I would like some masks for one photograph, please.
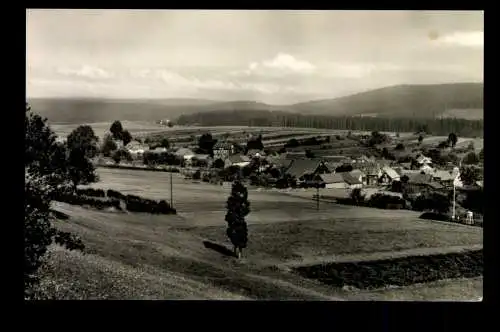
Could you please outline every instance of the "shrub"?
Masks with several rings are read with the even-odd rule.
[[[77,205],[84,206],[84,205],[93,207],[99,209],[103,209],[109,207],[114,207],[120,210],[120,201],[117,199],[100,199],[72,194],[64,193],[59,193],[54,197],[54,201],[55,200],[73,205]]]
[[[393,208],[391,209],[398,208],[400,209],[405,207],[405,200],[397,196],[388,195],[384,194],[376,193],[371,196],[368,202],[371,207],[374,207],[384,209]]]
[[[105,191],[101,189],[86,188],[88,189],[77,189],[76,194],[78,195],[94,197],[105,197],[106,195]]]
[[[131,212],[142,212],[156,214],[175,214],[176,210],[171,207],[164,199],[158,202],[154,200],[142,198],[138,196],[131,195],[127,195],[126,200],[126,209]]]
[[[448,212],[451,204],[449,198],[444,195],[437,193],[433,193],[429,194],[421,195],[416,198],[412,204],[413,209],[417,211],[431,211],[437,213],[444,213]]]
[[[446,215],[442,214],[433,212],[424,212],[419,218],[423,219],[432,220],[444,221],[448,221],[451,219]]]
[[[107,192],[107,196],[111,198],[115,198],[121,200],[125,200],[126,196],[123,194],[117,191],[110,189],[108,189]]]
[[[402,143],[398,143],[395,148],[395,150],[404,150],[405,148],[405,147]]]
[[[350,195],[350,198],[353,204],[358,205],[364,202],[365,198],[365,196],[359,188],[354,188],[356,189],[353,189]]]

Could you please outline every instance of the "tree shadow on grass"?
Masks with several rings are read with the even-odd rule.
[[[226,247],[222,245],[209,241],[203,241],[205,248],[211,249],[220,253],[221,254],[232,257],[235,257],[234,252]]]

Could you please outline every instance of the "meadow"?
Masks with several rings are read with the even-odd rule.
[[[429,283],[379,289],[359,289],[351,287],[334,287],[293,272],[293,267],[311,264],[385,259],[408,256],[455,252],[482,248],[482,228],[419,219],[417,213],[411,211],[370,209],[322,202],[319,211],[306,190],[298,196],[291,192],[249,189],[250,213],[247,219],[249,230],[249,243],[241,261],[232,257],[230,244],[225,234],[225,203],[231,188],[186,180],[177,174],[173,174],[174,206],[179,214],[158,216],[140,213],[101,211],[56,202],[53,208],[70,216],[69,220],[57,223],[61,229],[78,233],[86,245],[85,253],[71,252],[57,246],[51,247],[50,258],[44,268],[46,276],[42,284],[59,298],[78,299],[249,299],[280,300],[361,300],[366,299],[413,300],[473,300],[482,296],[482,277],[434,281]],[[93,188],[105,188],[156,199],[170,199],[170,173],[98,168],[101,182],[93,184]]]

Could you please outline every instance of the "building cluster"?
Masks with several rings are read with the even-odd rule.
[[[238,153],[235,144],[228,142],[217,142],[213,148],[213,155],[196,153],[192,148],[182,147],[175,149],[157,148],[152,150],[145,144],[133,140],[125,147],[135,159],[140,159],[145,152],[154,153],[162,153],[169,152],[182,161],[182,165],[187,168],[203,170],[213,168],[226,169],[232,166],[243,168],[249,165],[255,160],[260,160],[257,173],[262,174],[273,174],[270,185],[280,178],[287,177],[293,187],[299,187],[320,185],[324,188],[352,189],[357,188],[377,188],[384,190],[398,187],[399,182],[406,192],[418,194],[428,190],[437,191],[447,191],[454,185],[459,188],[463,187],[457,169],[452,167],[442,169],[434,165],[432,159],[421,154],[414,156],[417,163],[399,163],[392,161],[363,156],[356,158],[351,158],[347,156],[330,156],[326,158],[308,158],[303,154],[295,152],[268,155],[260,150],[250,150],[245,153]],[[477,186],[483,186],[478,181]]]

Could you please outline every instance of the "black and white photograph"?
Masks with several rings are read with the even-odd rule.
[[[484,11],[362,10],[26,9],[26,69],[24,229],[24,300],[233,300],[242,301],[439,301],[478,302],[483,300],[484,129],[483,114]]]

